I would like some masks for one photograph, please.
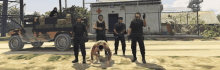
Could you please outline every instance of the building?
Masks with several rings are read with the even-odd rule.
[[[163,9],[163,5],[161,4],[161,0],[129,0],[131,1],[126,0],[122,0],[118,1],[114,0],[102,0],[98,2],[88,3],[86,4],[90,4],[91,10],[91,18],[90,22],[91,26],[90,25],[90,30],[89,32],[93,34],[95,33],[95,30],[93,28],[94,23],[98,20],[98,15],[101,14],[102,14],[104,18],[103,18],[107,24],[108,30],[109,28],[109,33],[113,33],[114,24],[118,22],[118,17],[123,17],[123,23],[127,24],[126,25],[126,29],[127,31],[129,27],[131,22],[134,18],[134,16],[136,12],[140,12],[142,16],[141,17],[143,16],[143,12],[144,14],[145,12],[146,16],[147,27],[144,27],[143,29],[144,33],[148,32],[153,33],[159,33],[161,29],[161,12]]]
[[[181,21],[180,20],[182,21],[177,23],[178,24],[187,24],[187,13],[188,15],[188,24],[198,24],[196,22],[192,23],[194,22],[189,22],[191,21],[193,17],[197,17],[197,13],[195,12],[188,12],[190,13],[184,12],[179,12],[173,13],[175,12],[169,13],[170,12],[163,13],[162,11],[161,15],[162,13],[161,18],[161,23],[166,23],[166,21],[173,21],[173,20],[168,18],[168,15],[177,16],[181,15],[184,17],[182,19],[178,18],[177,20]],[[220,24],[219,21],[216,16],[214,12],[215,11],[200,11],[198,12],[199,16],[199,20],[200,20],[204,21],[204,25],[205,24],[211,25]]]

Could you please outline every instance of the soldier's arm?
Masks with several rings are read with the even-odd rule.
[[[132,25],[132,21],[131,23],[128,30],[128,35],[130,35],[131,30],[133,26]]]
[[[116,30],[116,23],[114,26],[114,33],[117,34],[118,34]]]
[[[146,21],[147,20],[143,19],[143,26],[146,27]]]
[[[106,22],[105,23],[105,29],[107,29]]]
[[[93,28],[94,29],[100,29],[97,27],[97,23],[95,21]]]

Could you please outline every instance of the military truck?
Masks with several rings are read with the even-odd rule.
[[[72,29],[73,31],[73,26],[76,22],[76,18],[73,18],[78,15],[74,14],[75,9],[75,5],[70,8],[71,12],[67,13],[65,17],[54,17],[36,16],[26,16],[25,15],[24,20],[22,23],[23,26],[21,28],[10,31],[9,34],[11,37],[9,40],[9,46],[12,51],[17,51],[22,50],[25,44],[30,44],[35,48],[39,47],[38,48],[42,46],[44,42],[54,42],[54,44],[57,50],[61,51],[65,51],[69,49],[71,47],[71,43],[73,46],[73,34]],[[87,24],[87,19],[85,18],[83,18],[84,23]],[[86,34],[85,32],[85,36],[86,38]],[[87,39],[88,41],[88,37],[87,35]]]

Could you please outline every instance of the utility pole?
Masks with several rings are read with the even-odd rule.
[[[59,0],[60,12],[60,17],[62,17],[62,5],[61,0]]]
[[[65,0],[65,7],[67,10],[67,0]]]
[[[8,4],[8,0],[3,0],[3,9],[2,13],[3,17],[2,15],[3,19],[2,17],[1,31],[1,37],[5,37],[6,35],[6,27],[5,27],[7,23],[7,18],[8,18],[7,14]]]
[[[86,9],[84,8],[85,6],[85,0],[83,0],[83,9]],[[85,15],[85,13],[83,13],[83,18]]]

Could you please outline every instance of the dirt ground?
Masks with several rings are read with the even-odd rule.
[[[102,65],[98,62],[93,64],[90,64],[90,58],[91,57],[87,56],[87,64],[82,64],[82,58],[80,55],[79,59],[79,63],[73,64],[71,62],[74,58],[74,56],[72,55],[47,55],[49,54],[35,56],[32,58],[24,57],[17,55],[9,55],[1,54],[0,61],[0,70],[219,70],[220,68],[220,57],[197,57],[177,56],[146,56],[146,60],[147,62],[146,64],[142,64],[140,55],[136,58],[138,58],[138,61],[134,63],[131,62],[131,56],[124,56],[126,57],[118,56],[113,56],[110,65],[111,66],[106,68],[108,69],[103,69],[99,66]],[[27,54],[26,56],[32,56]],[[12,56],[18,56],[16,57],[12,58],[14,57]],[[60,57],[61,58],[56,58],[56,57]]]
[[[106,69],[102,69],[101,66],[100,62],[94,63],[95,64],[90,64],[90,55],[86,55],[87,63],[88,64],[82,64],[82,57],[80,54],[79,59],[79,63],[74,64],[70,62],[75,59],[74,55],[59,55],[43,54],[37,55],[39,54],[0,54],[0,70],[220,70],[220,56],[166,56],[154,55],[156,56],[151,55],[147,55],[146,58],[147,63],[146,64],[142,64],[142,59],[140,55],[137,56],[138,59],[137,62],[132,63],[131,61],[132,57],[131,55],[122,56],[118,55],[114,55],[112,56],[112,60],[110,62],[110,66]],[[153,39],[148,39],[147,41],[174,41],[218,41],[220,38],[192,39],[188,38],[184,39],[164,38],[157,38]],[[5,42],[0,42],[0,44],[3,43],[7,43],[7,41],[3,41]],[[89,53],[91,52],[86,52]]]

